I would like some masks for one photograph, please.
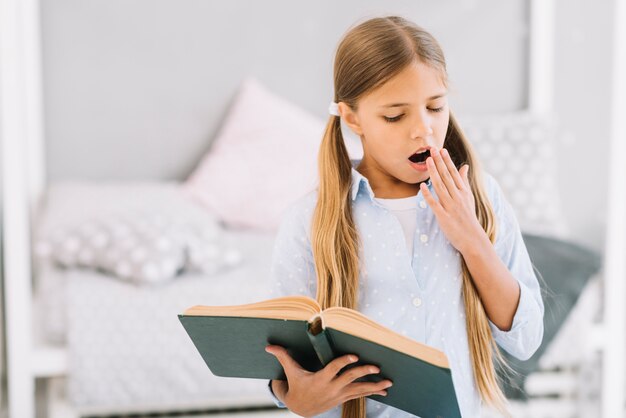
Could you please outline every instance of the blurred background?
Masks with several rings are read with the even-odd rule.
[[[528,362],[508,357],[521,376],[507,383],[506,392],[519,417],[568,417],[623,416],[623,330],[612,328],[624,312],[606,298],[623,299],[619,262],[622,236],[619,193],[611,156],[622,128],[616,121],[617,45],[624,47],[615,17],[623,6],[619,0],[596,1],[533,0],[357,1],[300,3],[283,0],[211,2],[200,1],[0,0],[0,42],[2,193],[1,254],[2,412],[10,417],[151,416],[286,416],[288,411],[275,409],[264,380],[218,378],[209,372],[174,315],[195,304],[239,304],[269,298],[269,265],[275,232],[285,207],[316,185],[316,154],[334,94],[332,76],[334,52],[341,37],[351,26],[370,17],[396,14],[406,17],[432,33],[444,49],[451,86],[449,103],[487,170],[498,180],[517,214],[533,264],[544,280],[545,330],[543,345]],[[358,139],[344,128],[349,153],[357,159],[361,151]],[[607,389],[607,360],[614,362],[611,389]]]

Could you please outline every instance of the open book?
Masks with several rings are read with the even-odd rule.
[[[347,354],[356,354],[360,360],[347,366],[343,370],[365,364],[372,364],[380,367],[380,373],[367,375],[355,380],[376,382],[389,378],[394,384],[387,389],[387,396],[371,395],[367,397],[424,418],[448,418],[461,417],[447,357],[443,352],[402,335],[370,319],[356,310],[340,307],[334,307],[322,310],[316,300],[300,295],[270,299],[256,303],[228,306],[192,306],[177,316],[212,373],[218,376],[286,380],[284,370],[276,358],[265,350],[266,345],[273,344],[285,347],[293,358],[305,369],[315,373],[335,358]]]

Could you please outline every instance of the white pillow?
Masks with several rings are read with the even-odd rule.
[[[87,182],[64,182],[52,184],[47,191],[43,207],[38,216],[35,234],[36,241],[35,254],[40,261],[51,261],[63,267],[81,267],[97,269],[130,282],[141,283],[156,283],[168,281],[185,271],[193,271],[209,275],[238,264],[241,260],[241,251],[226,245],[219,220],[181,194],[180,184],[173,182]]]
[[[97,269],[127,281],[138,283],[159,283],[169,281],[186,270],[212,274],[222,269],[238,264],[241,258],[239,251],[231,248],[223,248],[219,243],[219,234],[213,229],[190,224],[157,210],[140,212],[125,212],[86,221],[75,227],[57,229],[51,235],[40,240],[38,244],[38,254],[49,258],[60,266],[67,268],[80,267]]]
[[[550,115],[540,115],[525,111],[509,113],[483,116],[458,117],[461,127],[476,151],[485,170],[497,180],[506,196],[515,210],[521,229],[525,232],[565,238],[569,236],[569,228],[566,222],[558,189],[557,128]]]
[[[317,164],[318,151],[327,121],[317,118],[269,90],[254,78],[249,76],[243,82],[217,137],[197,168],[183,185],[185,190],[228,225],[237,228],[244,227],[272,231],[277,229],[283,211],[289,204],[316,187],[318,183]],[[351,151],[354,144],[346,142]],[[358,153],[358,147],[353,151]]]

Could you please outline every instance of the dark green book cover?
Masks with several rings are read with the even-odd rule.
[[[364,376],[356,380],[375,382],[389,378],[394,385],[387,389],[387,396],[371,395],[367,397],[423,418],[454,418],[461,417],[454,388],[450,368],[438,366],[377,343],[327,327],[322,329],[317,321],[310,329],[308,321],[235,316],[177,315],[210,370],[215,376],[286,380],[282,366],[275,357],[264,350],[267,345],[274,344],[285,347],[293,358],[304,368],[313,372],[318,371],[334,358],[347,354],[357,354],[360,360],[343,369],[371,363],[380,368],[381,373]]]

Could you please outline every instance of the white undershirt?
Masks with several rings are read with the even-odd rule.
[[[416,226],[417,208],[417,196],[411,196],[404,198],[394,198],[388,199],[375,197],[374,199],[391,211],[398,219],[403,229],[405,235],[407,251],[410,256],[412,256],[414,236]]]

